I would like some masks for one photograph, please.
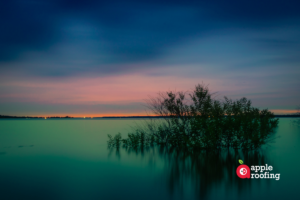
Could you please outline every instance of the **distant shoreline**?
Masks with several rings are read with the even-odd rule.
[[[70,117],[72,116],[59,117],[55,116],[51,117],[40,117],[22,116],[16,116],[0,115],[0,119],[110,119],[121,118],[125,119],[140,118],[165,118],[161,116],[112,116],[94,117]],[[300,115],[295,114],[293,115],[275,115],[275,117],[280,118],[296,118],[300,117]]]

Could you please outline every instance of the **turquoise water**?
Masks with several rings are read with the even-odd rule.
[[[299,199],[299,186],[300,176],[299,172],[300,166],[299,154],[300,150],[300,127],[292,124],[290,118],[280,118],[279,126],[276,132],[273,142],[256,152],[222,152],[217,154],[210,152],[201,152],[192,155],[187,152],[163,148],[125,149],[108,149],[107,144],[107,134],[114,134],[121,132],[124,137],[136,123],[142,122],[142,120],[122,119],[103,119],[99,120],[85,119],[49,119],[45,120],[37,119],[0,119],[0,199],[6,200],[17,199],[43,200],[52,199],[58,200],[63,199],[131,199],[254,199]],[[238,159],[242,159],[247,166],[268,164],[273,166],[273,173],[280,173],[280,179],[239,179],[234,171],[239,166]]]

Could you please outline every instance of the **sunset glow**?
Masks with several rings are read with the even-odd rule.
[[[17,8],[15,13],[9,12],[4,25],[4,37],[0,37],[1,48],[0,53],[0,115],[16,115],[61,116],[65,114],[75,116],[119,116],[145,115],[144,100],[160,92],[171,91],[191,91],[197,83],[207,84],[212,92],[216,92],[216,98],[228,97],[234,99],[245,97],[252,100],[253,106],[270,109],[277,113],[293,113],[299,103],[300,95],[299,90],[300,80],[299,59],[300,41],[299,37],[300,29],[297,19],[286,18],[284,13],[258,12],[243,15],[237,14],[237,10],[230,7],[216,11],[213,7],[199,3],[198,7],[188,3],[183,7],[174,2],[173,6],[165,7],[157,3],[144,3],[148,6],[132,5],[132,9],[114,12],[115,7],[109,4],[116,21],[105,15],[99,15],[101,7],[96,2],[86,5],[89,12],[75,8],[66,9],[63,4],[51,2],[37,4],[34,0],[23,4],[32,9],[30,17]],[[42,11],[37,12],[34,8],[43,9],[50,21],[39,21]],[[7,3],[8,10],[12,9],[14,4]],[[279,21],[270,17],[280,15]],[[19,28],[25,26],[34,28]],[[232,13],[231,17],[226,14]]]

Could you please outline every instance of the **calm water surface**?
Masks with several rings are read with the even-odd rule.
[[[85,200],[96,199],[124,199],[128,200],[155,199],[268,199],[299,199],[300,167],[299,155],[300,151],[300,127],[291,124],[292,119],[286,118],[280,118],[279,126],[276,132],[274,141],[257,152],[244,152],[224,151],[219,153],[203,152],[193,154],[183,151],[161,148],[125,149],[108,149],[107,144],[107,134],[115,134],[120,132],[125,136],[131,131],[131,127],[143,120],[115,119],[87,120],[69,119],[49,119],[45,120],[23,119],[0,119],[0,200],[22,199],[39,200],[81,199]],[[280,173],[280,180],[270,179],[239,179],[235,172],[238,165],[238,159],[242,159],[246,165],[261,165],[266,164],[274,166],[272,173]]]

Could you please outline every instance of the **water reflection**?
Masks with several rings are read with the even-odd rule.
[[[247,166],[270,164],[262,151],[247,151],[231,149],[214,151],[201,150],[197,151],[192,151],[182,148],[181,149],[164,146],[149,146],[145,147],[132,148],[126,147],[115,148],[111,147],[109,148],[110,156],[114,155],[120,160],[122,154],[130,155],[132,154],[140,156],[141,159],[149,159],[149,163],[155,163],[159,159],[163,161],[165,166],[164,173],[170,195],[177,193],[183,194],[187,191],[192,191],[193,195],[198,199],[207,199],[212,190],[218,188],[219,191],[222,186],[224,190],[234,190],[236,193],[241,195],[251,191],[253,184],[257,186],[264,184],[269,185],[271,180],[266,179],[262,180],[246,180],[238,178],[236,174],[236,170],[239,165],[238,160],[242,159]]]

